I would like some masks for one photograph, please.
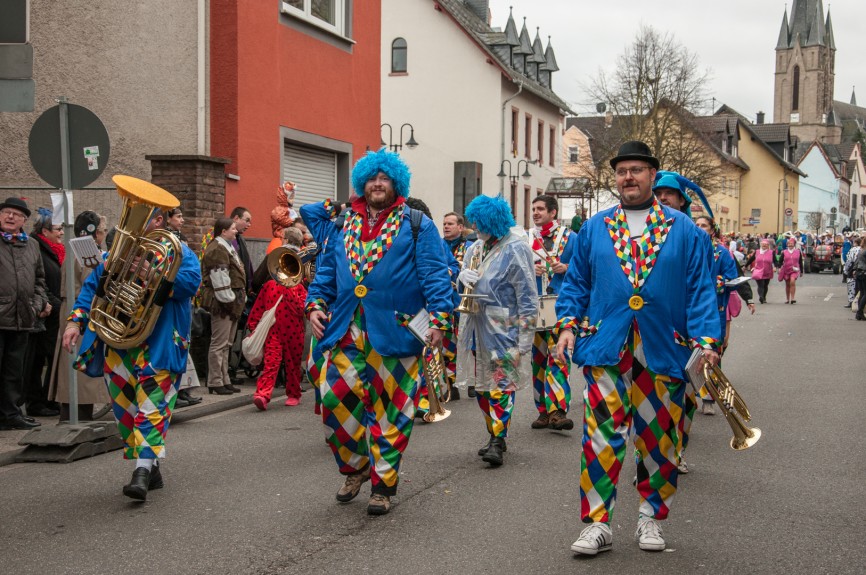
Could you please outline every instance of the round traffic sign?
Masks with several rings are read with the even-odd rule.
[[[786,208],[784,213],[785,213],[786,216],[792,216],[793,214],[793,209],[789,207],[787,208]]]
[[[109,160],[110,146],[108,134],[102,122],[93,112],[79,105],[66,104],[68,113],[70,189],[81,189],[94,181],[101,175]],[[29,141],[29,155],[32,165],[39,176],[50,185],[57,188],[63,188],[62,169],[60,123],[60,105],[47,109],[35,122],[30,132]]]

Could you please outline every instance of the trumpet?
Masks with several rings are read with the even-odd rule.
[[[747,449],[755,444],[760,438],[762,433],[759,428],[749,428],[745,422],[751,421],[751,415],[745,402],[719,367],[705,362],[703,368],[703,375],[707,389],[720,408],[733,432],[734,436],[730,441],[731,448],[738,451]]]
[[[461,299],[458,305],[455,309],[455,313],[461,313],[476,314],[480,312],[480,307],[478,299],[482,296],[473,293],[475,287],[466,285],[461,295]],[[481,254],[482,250],[480,245],[474,245],[472,255],[468,264],[467,269],[478,270],[481,264],[482,258]]]
[[[451,412],[443,407],[442,403],[447,402],[450,398],[450,388],[445,380],[444,358],[439,347],[425,345],[422,354],[423,370],[427,388],[430,407],[429,413],[423,416],[424,422],[431,423],[441,421],[450,416]]]

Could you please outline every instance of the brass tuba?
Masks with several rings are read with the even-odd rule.
[[[451,412],[441,405],[450,399],[450,389],[445,380],[444,358],[439,347],[425,345],[422,354],[423,371],[427,387],[430,410],[423,418],[425,422],[430,423],[441,421],[450,416]]]
[[[167,191],[146,181],[123,175],[116,175],[112,178],[124,203],[114,241],[104,266],[90,313],[90,322],[98,336],[112,348],[127,349],[140,345],[152,332],[161,310],[169,296],[182,259],[182,248],[178,239],[169,231],[162,229],[145,232],[151,220],[162,209],[170,209],[180,205],[179,200]]]
[[[268,253],[266,266],[271,277],[278,283],[286,287],[292,287],[304,281],[308,283],[313,280],[315,273],[315,261],[318,250],[317,245],[313,244],[308,247],[296,250],[288,246],[280,246]]]
[[[721,410],[735,435],[730,441],[731,448],[735,450],[746,450],[757,442],[761,436],[761,430],[757,428],[750,428],[744,423],[751,420],[751,416],[747,406],[742,398],[719,367],[705,362],[703,368],[703,373],[707,389]]]

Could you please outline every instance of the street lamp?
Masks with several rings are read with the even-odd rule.
[[[517,164],[517,172],[520,172],[520,164],[523,163],[525,167],[524,171],[520,176],[514,175],[512,175],[512,166],[510,160],[504,159],[501,164],[500,171],[496,176],[502,178],[508,177],[511,182],[512,186],[516,185],[519,177],[526,179],[530,178],[532,174],[528,171],[528,164],[536,164],[538,160],[519,160]],[[507,163],[509,169],[507,175],[504,168]]]
[[[383,138],[381,141],[381,146],[385,148],[386,144],[393,152],[397,152],[403,148],[403,140],[404,128],[408,127],[410,130],[410,134],[408,139],[405,144],[410,150],[416,148],[419,144],[414,138],[414,127],[409,123],[405,123],[401,125],[399,132],[400,140],[399,138],[399,143],[393,143],[393,127],[388,123],[382,123],[379,130],[387,126],[389,130],[389,140],[387,145]]]
[[[782,193],[784,190],[784,201],[787,202],[789,189],[787,181],[786,175],[783,174],[783,178],[779,182],[778,186],[777,215],[777,233],[781,233],[781,214],[783,209],[782,198]]]

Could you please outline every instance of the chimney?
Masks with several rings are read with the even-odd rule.
[[[489,0],[464,0],[465,5],[480,19],[487,24],[490,25],[490,19]]]
[[[765,113],[762,111],[758,111],[760,112],[757,112],[756,124],[760,125],[764,124],[765,117]]]
[[[605,121],[604,119],[605,127],[606,128],[610,128],[612,127],[613,119],[613,114],[611,111],[607,111],[605,115]]]

